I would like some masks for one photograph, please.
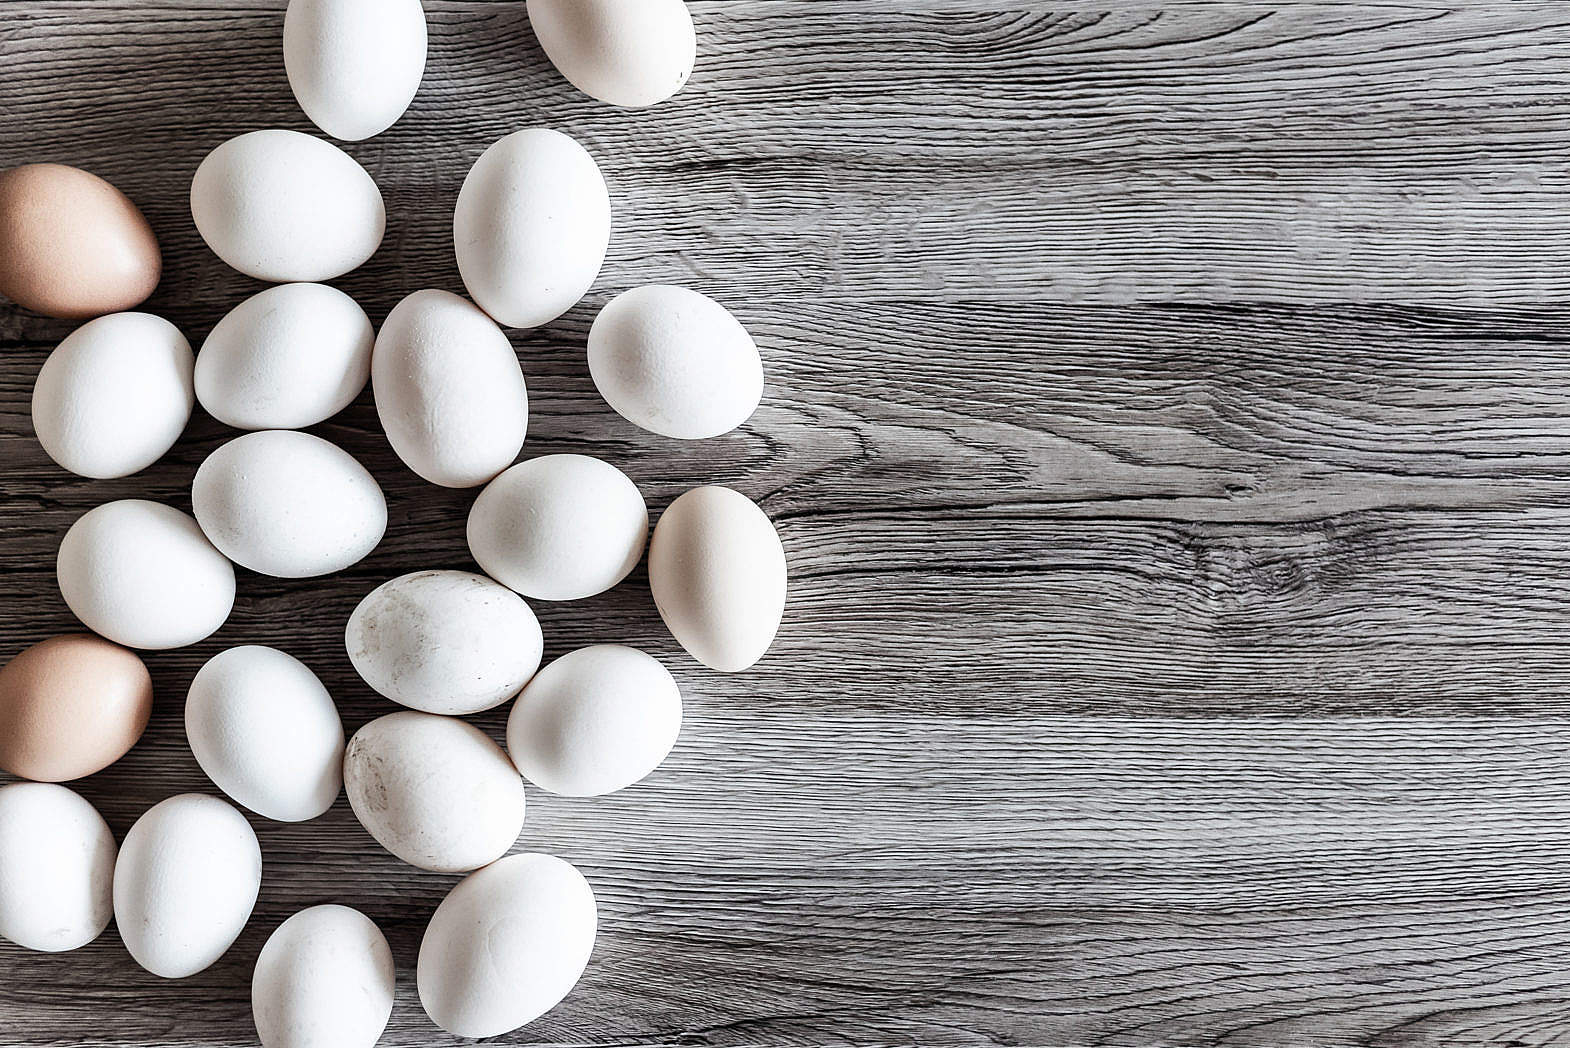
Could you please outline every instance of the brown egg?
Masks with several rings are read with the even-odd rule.
[[[142,734],[151,713],[152,689],[149,673],[137,654],[92,634],[68,634],[51,638],[22,651],[0,670],[0,768],[19,777],[48,782],[64,782],[92,774],[122,757]]]
[[[0,293],[26,308],[58,318],[83,319],[131,309],[151,295],[161,276],[161,253],[151,227],[132,201],[108,182],[84,170],[61,164],[28,164],[0,172]]]

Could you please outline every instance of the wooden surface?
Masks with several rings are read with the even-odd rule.
[[[778,525],[791,562],[791,599],[776,647],[752,673],[723,677],[685,658],[658,623],[642,570],[605,597],[538,609],[550,657],[589,641],[629,641],[672,665],[687,697],[683,740],[658,775],[617,797],[576,802],[533,792],[521,848],[552,850],[584,868],[601,902],[601,934],[588,973],[564,1005],[500,1043],[596,1045],[1570,1045],[1570,495],[1570,5],[1503,4],[1462,8],[1187,6],[1078,15],[979,3],[696,3],[700,63],[679,97],[647,112],[614,111],[575,93],[543,60],[520,3],[429,0],[431,59],[414,107],[389,133],[348,149],[376,176],[389,206],[388,237],[371,263],[339,282],[379,321],[402,295],[425,286],[461,290],[449,242],[452,204],[468,164],[501,134],[538,123],[569,131],[599,157],[615,202],[611,254],[591,295],[557,324],[514,337],[531,390],[530,454],[603,454],[637,479],[655,511],[698,482],[727,482],[758,499]],[[167,275],[150,305],[197,340],[256,284],[226,269],[196,239],[185,196],[199,158],[230,135],[269,125],[308,130],[281,70],[281,0],[7,0],[0,17],[0,163],[61,160],[105,174],[143,206],[166,247]],[[57,1046],[250,1044],[249,973],[266,934],[301,906],[332,900],[363,908],[389,935],[401,973],[387,1045],[443,1046],[414,995],[413,962],[426,918],[454,879],[407,869],[371,843],[341,800],[323,819],[293,827],[256,820],[266,871],[253,922],[219,965],[182,983],[162,982],[132,965],[113,929],[82,952],[48,957],[0,944],[0,1044]],[[159,691],[151,729],[126,760],[80,785],[119,833],[161,797],[210,787],[180,730],[184,687],[205,658],[235,642],[272,643],[301,657],[330,684],[350,730],[391,708],[357,681],[342,650],[341,627],[358,598],[386,577],[424,567],[470,567],[461,524],[472,495],[422,484],[389,453],[368,397],[317,430],[366,462],[387,490],[392,523],[381,549],[342,576],[298,583],[242,573],[234,617],[206,643],[148,657]],[[637,432],[596,397],[582,357],[588,320],[617,289],[652,281],[690,283],[729,304],[762,346],[769,388],[752,422],[729,437],[688,445]],[[0,655],[72,626],[51,568],[61,533],[91,505],[136,494],[186,507],[194,467],[230,433],[200,413],[170,458],[133,479],[88,482],[54,468],[31,437],[27,403],[36,368],[70,326],[0,306]]]

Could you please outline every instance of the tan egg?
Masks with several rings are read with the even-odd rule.
[[[162,260],[154,232],[133,202],[110,183],[84,170],[61,164],[28,164],[0,172],[0,293],[26,308],[58,318],[83,319],[132,309],[151,295],[161,276]]]
[[[92,634],[68,634],[51,638],[22,651],[0,670],[0,769],[19,777],[48,782],[67,782],[97,772],[120,758],[137,742],[148,721],[152,705],[152,683],[146,667],[135,653]]]

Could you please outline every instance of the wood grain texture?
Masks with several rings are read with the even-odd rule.
[[[602,454],[629,472],[657,511],[690,485],[726,482],[758,499],[779,526],[792,570],[787,619],[770,657],[746,675],[714,675],[683,656],[654,615],[642,569],[608,595],[538,607],[549,657],[599,639],[633,642],[672,665],[687,698],[683,739],[665,768],[636,790],[588,802],[532,794],[523,846],[580,863],[600,898],[601,936],[587,976],[563,1006],[498,1044],[615,1045],[1570,1045],[1570,347],[1569,8],[1548,3],[1461,7],[1180,5],[1073,14],[1000,2],[694,3],[701,57],[689,87],[651,111],[613,111],[573,92],[542,58],[521,3],[428,0],[432,52],[420,96],[393,130],[347,149],[373,172],[389,203],[389,237],[367,266],[339,281],[376,319],[421,286],[461,290],[450,246],[451,207],[468,164],[497,136],[536,123],[568,130],[599,157],[612,190],[616,226],[605,271],[583,304],[541,332],[512,333],[531,388],[530,454]],[[106,175],[143,206],[166,248],[166,278],[149,306],[198,340],[257,284],[226,269],[196,238],[185,197],[196,162],[225,137],[267,125],[306,130],[279,61],[282,0],[8,0],[0,15],[0,166],[48,158]],[[212,1046],[250,1044],[248,975],[266,934],[297,908],[330,900],[360,907],[387,931],[401,974],[387,1045],[444,1046],[414,996],[413,962],[426,919],[454,878],[415,872],[378,850],[343,804],[303,827],[254,821],[264,848],[264,888],[250,928],[214,969],[168,984],[131,965],[114,930],[77,954],[44,957],[0,943],[0,1046]],[[187,750],[180,721],[185,686],[204,659],[236,642],[272,643],[302,658],[328,682],[351,730],[390,708],[357,680],[342,650],[341,627],[358,598],[389,576],[425,567],[470,567],[461,522],[474,495],[424,485],[396,461],[366,396],[316,430],[364,461],[387,491],[391,526],[381,549],[339,577],[296,582],[243,573],[232,620],[202,645],[148,657],[159,696],[149,733],[125,760],[80,785],[119,833],[163,796],[210,787]],[[692,446],[636,432],[595,395],[582,349],[593,312],[619,289],[654,280],[711,291],[753,330],[767,361],[764,405],[740,432]],[[53,552],[72,519],[108,498],[147,496],[187,508],[193,470],[230,432],[200,413],[170,457],[137,477],[98,483],[63,474],[32,439],[27,403],[38,366],[71,326],[0,306],[0,656],[73,625],[53,580]],[[499,737],[504,710],[475,720]]]

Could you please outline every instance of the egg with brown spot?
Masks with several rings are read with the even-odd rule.
[[[48,782],[65,782],[95,773],[122,757],[139,739],[148,721],[152,705],[152,683],[146,667],[135,653],[92,634],[69,634],[53,637],[27,648],[0,669],[0,769],[23,778]]]

